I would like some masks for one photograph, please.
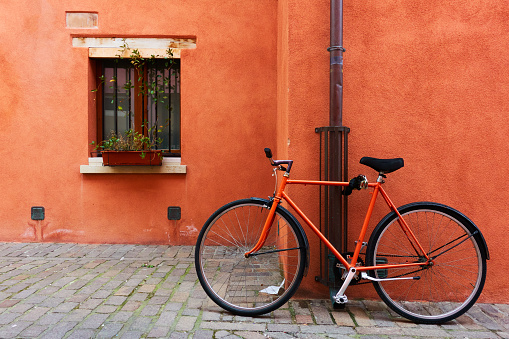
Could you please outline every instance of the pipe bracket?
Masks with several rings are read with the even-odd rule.
[[[340,50],[338,51],[345,52],[347,51],[342,47],[344,46],[330,46],[332,47],[328,47],[327,50],[328,51],[330,52]]]

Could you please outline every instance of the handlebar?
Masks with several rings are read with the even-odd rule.
[[[289,175],[293,162],[293,160],[273,160],[272,157],[272,152],[270,148],[266,148],[264,149],[267,159],[268,157],[272,166],[277,166],[279,170],[286,171]],[[281,165],[285,165],[289,166],[287,168]]]

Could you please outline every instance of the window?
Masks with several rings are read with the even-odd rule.
[[[98,60],[97,119],[98,140],[104,140],[109,138],[113,132],[119,135],[130,129],[147,135],[148,129],[155,126],[157,137],[163,141],[155,147],[158,149],[162,149],[164,156],[180,156],[181,145],[180,130],[180,59],[166,59],[146,58],[140,67],[130,59],[115,58]]]

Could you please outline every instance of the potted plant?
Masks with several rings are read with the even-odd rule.
[[[112,131],[110,138],[101,142],[96,145],[94,141],[92,144],[101,156],[102,155],[104,166],[124,166],[128,165],[133,166],[158,166],[162,165],[162,151],[154,148],[163,141],[157,137],[156,132],[161,132],[154,126],[149,129],[146,135],[132,129],[127,130],[123,135],[118,135]]]

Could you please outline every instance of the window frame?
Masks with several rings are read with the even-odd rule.
[[[109,61],[122,60],[129,60],[133,50],[127,49],[123,50],[123,54],[119,56],[119,49],[114,57],[111,57],[111,53],[103,53],[101,58],[95,58],[95,65],[96,93],[96,140],[101,141],[105,139],[104,104],[104,92],[109,80],[105,78],[105,68],[104,64]],[[148,120],[149,110],[148,111],[149,100],[148,95],[144,94],[140,89],[144,81],[148,78],[150,69],[154,69],[148,64],[144,64],[143,69],[142,81],[140,80],[136,69],[134,69],[133,93],[132,93],[134,104],[132,108],[132,112],[141,112],[141,114],[134,114],[134,130],[147,136],[148,129],[142,125]],[[168,148],[164,148],[162,153],[164,157],[181,157],[182,144],[181,131],[182,133],[180,100],[181,91],[180,82],[180,53],[173,55],[172,59],[177,60],[178,64],[176,79],[178,88],[179,103],[178,104],[179,113],[178,123],[179,149],[171,149],[171,132],[168,133]],[[141,50],[144,58],[149,59],[153,58],[158,60],[169,59],[167,55],[163,58],[160,54],[152,55],[148,58],[145,56],[154,50]],[[171,109],[169,113],[171,116]],[[171,89],[169,94],[171,95]]]

